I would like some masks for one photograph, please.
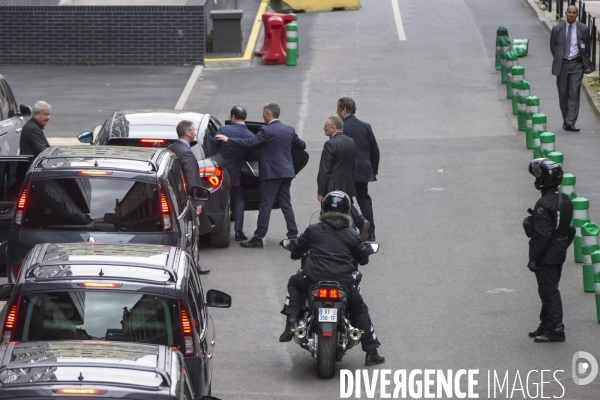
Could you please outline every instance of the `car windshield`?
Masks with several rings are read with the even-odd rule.
[[[105,291],[60,291],[23,294],[18,309],[14,341],[66,340],[103,340],[148,343],[175,346],[180,344],[180,325],[178,321],[178,305],[177,300],[151,294]]]
[[[97,178],[62,178],[32,181],[26,201],[24,228],[112,232],[162,232],[162,216],[158,196],[158,188],[156,184],[132,180]]]

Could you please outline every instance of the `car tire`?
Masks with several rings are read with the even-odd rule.
[[[225,216],[222,229],[218,232],[211,232],[209,235],[209,239],[211,247],[221,248],[225,248],[229,247],[230,243],[231,231],[231,224],[229,215],[230,206],[228,202],[225,212]]]

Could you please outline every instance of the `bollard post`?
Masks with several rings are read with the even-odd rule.
[[[600,249],[598,242],[598,235],[600,231],[600,227],[596,224],[592,222],[584,224],[581,228],[582,238],[583,268],[583,284],[585,292],[594,292],[594,275],[591,257],[592,253]]]
[[[573,206],[573,218],[572,223],[576,230],[576,234],[574,240],[574,254],[575,262],[582,263],[583,259],[583,256],[581,248],[582,244],[582,238],[581,227],[586,223],[590,222],[589,215],[589,200],[583,197],[578,197],[572,200]]]
[[[540,134],[540,156],[543,157],[547,158],[548,153],[549,153],[555,150],[555,136],[553,133],[549,132],[544,132]]]
[[[517,53],[513,50],[509,49],[504,55],[504,63],[503,68],[501,71],[501,79],[504,84],[508,82],[511,68],[518,65],[518,57]]]
[[[502,39],[503,37],[508,38],[508,32],[506,28],[504,27],[500,27],[497,29],[496,42],[495,67],[496,71],[501,69],[501,55],[503,51]]]
[[[533,134],[532,136],[533,128],[532,115],[539,112],[539,98],[536,96],[528,96],[525,98],[526,106],[525,126],[526,136],[526,145],[528,149],[533,149]]]
[[[524,114],[525,108],[524,100],[526,96],[529,96],[530,85],[527,80],[521,79],[515,84],[515,88],[513,92],[512,101],[513,111],[513,115],[519,115],[519,104],[521,103],[523,104],[522,109]],[[521,121],[519,126],[522,127],[517,130],[525,131],[523,116],[517,121]]]
[[[287,39],[286,50],[286,65],[289,66],[296,66],[297,64],[297,38],[295,37],[288,37]]]
[[[541,153],[540,148],[541,146],[540,135],[545,131],[533,130],[532,134],[533,138],[533,159],[540,158],[541,158]]]
[[[564,171],[563,163],[564,161],[564,157],[562,153],[557,151],[553,151],[547,154],[547,158],[548,158],[556,163],[558,163]]]
[[[525,70],[522,66],[517,65],[510,68],[510,72],[507,76],[507,85],[506,83],[507,91],[507,98],[512,99],[516,94],[516,86],[518,82],[524,78]],[[513,113],[516,114],[516,110],[513,110]],[[509,75],[510,75],[510,80],[508,80]]]
[[[600,324],[600,251],[595,251],[597,252],[592,253],[591,258],[593,268],[594,280],[595,294],[596,306],[597,316],[597,320]]]
[[[516,39],[512,40],[512,47],[517,53],[519,57],[523,57],[527,55],[528,51],[528,49],[529,39]]]
[[[540,158],[540,144],[541,146],[540,138],[540,134],[546,130],[546,125],[547,119],[545,114],[541,113],[534,113],[532,116],[532,127],[531,140],[533,152],[533,158]]]
[[[299,52],[299,37],[297,31],[298,22],[297,21],[297,14],[292,12],[290,12],[289,15],[293,17],[292,23],[293,21],[296,25],[296,36],[298,40],[297,41],[297,48],[296,55],[297,59],[300,55]]]
[[[577,199],[576,190],[576,176],[570,173],[564,173],[563,176],[561,184],[562,190],[563,193],[567,194],[568,197],[573,201],[576,197]]]

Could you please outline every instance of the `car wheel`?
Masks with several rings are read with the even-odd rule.
[[[209,237],[211,247],[224,248],[229,247],[230,243],[231,229],[231,225],[229,215],[230,206],[228,202],[225,212],[225,216],[222,229],[218,232],[211,232]]]

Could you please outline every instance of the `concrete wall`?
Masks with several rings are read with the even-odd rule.
[[[200,6],[71,6],[67,7],[45,6],[3,6],[0,11],[0,64],[58,64],[83,65],[87,64],[108,65],[164,65],[203,64],[205,50],[205,31],[204,8]]]

